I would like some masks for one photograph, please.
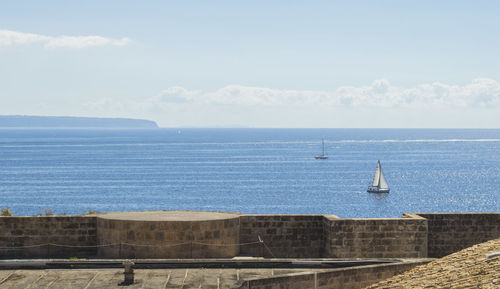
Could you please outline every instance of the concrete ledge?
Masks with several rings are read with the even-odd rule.
[[[225,259],[134,259],[134,269],[165,269],[200,268],[278,268],[301,269],[307,268],[322,269],[342,268],[371,265],[392,264],[408,262],[413,262],[413,260],[379,259],[364,259],[348,260],[328,259],[314,260],[310,259],[306,260],[286,259],[264,259],[256,258],[244,260],[234,259],[229,260]],[[92,269],[115,268],[123,268],[123,263],[126,259],[91,259],[87,260],[47,259],[48,260],[34,259],[32,260],[26,259],[24,260],[0,260],[0,270],[25,269]]]
[[[238,218],[241,214],[237,213],[223,212],[199,211],[136,211],[134,212],[119,212],[103,213],[98,215],[98,218],[103,219],[117,220],[138,221],[161,222],[169,221],[182,222],[203,221],[220,220]]]
[[[393,264],[372,265],[349,268],[334,269],[317,272],[311,272],[291,274],[267,278],[258,278],[245,281],[239,288],[242,289],[279,289],[283,288],[294,289],[312,288],[317,289],[339,289],[362,288],[369,285],[402,273],[417,266],[429,263],[432,259],[422,259],[422,260]]]

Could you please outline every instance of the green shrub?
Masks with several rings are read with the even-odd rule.
[[[48,209],[43,208],[44,214],[46,216],[52,216],[54,215],[52,209],[48,208]]]
[[[12,211],[10,209],[6,208],[2,208],[0,212],[0,216],[12,216]]]

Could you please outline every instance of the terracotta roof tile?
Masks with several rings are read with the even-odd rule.
[[[436,260],[425,265],[419,266],[409,271],[372,285],[366,288],[468,288],[500,288],[500,256],[488,258],[487,256],[493,253],[500,251],[500,239],[497,239],[476,245]]]

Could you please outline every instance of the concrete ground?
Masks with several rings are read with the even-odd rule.
[[[77,270],[0,270],[0,289],[35,288],[58,289],[78,288],[85,289],[130,288],[173,288],[177,289],[200,288],[216,288],[221,289],[234,288],[238,288],[244,280],[256,278],[261,278],[281,275],[293,273],[323,271],[320,269],[149,269],[145,270],[135,269],[135,280],[134,284],[125,286],[121,284],[124,280],[123,269],[79,269]]]

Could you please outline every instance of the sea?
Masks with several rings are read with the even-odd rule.
[[[249,214],[331,214],[346,218],[360,218],[400,217],[404,213],[433,212],[500,212],[500,129],[270,129],[224,128],[205,129],[193,128],[157,129],[0,129],[0,208],[7,207],[16,215],[36,215],[51,211],[55,214],[84,214],[90,211],[198,210],[239,212]],[[365,192],[372,181],[378,159],[391,190],[389,194],[375,194]],[[323,139],[329,159],[317,160],[313,157],[321,153]]]

